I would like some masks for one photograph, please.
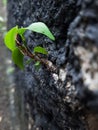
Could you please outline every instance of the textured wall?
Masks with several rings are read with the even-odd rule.
[[[47,70],[45,66],[42,65],[38,72],[36,69],[35,69],[33,61],[31,64],[25,66],[25,71],[23,72],[19,71],[16,67],[15,77],[16,76],[15,80],[17,85],[16,90],[21,100],[20,105],[20,109],[22,109],[22,121],[25,117],[25,124],[28,124],[28,129],[34,130],[85,130],[89,127],[92,128],[93,127],[88,125],[90,124],[88,119],[89,115],[89,111],[98,111],[97,108],[98,104],[97,97],[97,92],[98,80],[97,82],[98,68],[97,64],[98,62],[98,45],[97,41],[98,31],[98,18],[97,13],[98,9],[98,2],[95,0],[83,0],[85,1],[77,0],[30,0],[21,0],[17,1],[9,0],[8,3],[8,28],[16,25],[22,26],[26,26],[33,22],[41,21],[47,24],[53,33],[56,38],[55,42],[50,41],[48,38],[39,34],[28,32],[25,35],[28,45],[31,49],[37,45],[40,45],[44,47],[48,50],[49,54],[47,58],[58,68],[58,73],[54,73]],[[26,56],[24,60],[28,59]],[[22,101],[24,105],[21,105]],[[26,127],[23,129],[27,129]]]

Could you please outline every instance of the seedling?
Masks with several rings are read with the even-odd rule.
[[[35,61],[35,65],[38,66],[41,64],[43,64],[49,69],[53,71],[57,70],[56,69],[52,63],[46,59],[41,57],[42,56],[38,54],[40,53],[41,54],[47,55],[48,53],[48,51],[44,48],[40,46],[38,46],[34,47],[33,51],[30,50],[27,45],[25,39],[24,35],[25,31],[30,30],[34,32],[40,33],[45,35],[49,38],[54,41],[55,39],[53,35],[50,31],[49,29],[44,23],[40,22],[35,22],[37,23],[33,23],[27,27],[23,28],[24,27],[20,28],[17,26],[14,27],[10,30],[9,30],[5,36],[4,41],[6,46],[10,51],[11,49],[12,55],[12,59],[15,64],[21,69],[23,69],[24,68],[23,59],[25,55],[29,57]]]

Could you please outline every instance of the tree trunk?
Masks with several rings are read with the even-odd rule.
[[[16,100],[19,111],[20,120],[22,125],[21,126],[21,130],[97,130],[98,126],[97,122],[98,118],[97,114],[98,112],[98,79],[98,35],[98,4],[97,0],[49,0],[21,0],[17,1],[9,0],[8,3],[8,29],[14,26],[18,25],[19,27],[24,26],[24,27],[34,22],[44,22],[50,29],[54,35],[56,39],[54,42],[51,41],[43,35],[27,31],[25,35],[28,46],[31,50],[38,45],[45,47],[48,51],[47,59],[53,63],[56,67],[58,71],[57,72],[52,72],[43,65],[42,64],[39,70],[36,69],[33,62],[28,65],[25,65],[25,71],[20,71],[17,67],[15,72],[16,92]],[[24,57],[25,62],[29,57]]]

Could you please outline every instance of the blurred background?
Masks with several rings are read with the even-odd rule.
[[[10,110],[9,92],[9,88],[8,88],[10,84],[9,83],[8,77],[7,75],[7,71],[8,61],[10,60],[8,56],[8,53],[5,47],[3,42],[3,38],[6,32],[6,23],[7,19],[6,14],[7,16],[6,11],[6,0],[0,0],[0,130],[10,130],[11,128],[10,129],[11,125]]]
[[[19,128],[18,124],[16,120],[17,120],[16,115],[14,101],[14,91],[15,93],[14,86],[13,77],[12,75],[14,70],[12,66],[10,53],[5,46],[3,40],[5,34],[7,29],[6,27],[7,19],[7,12],[6,10],[7,0],[0,0],[0,130],[19,130]]]

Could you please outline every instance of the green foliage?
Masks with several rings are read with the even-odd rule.
[[[55,40],[54,36],[52,34],[48,28],[44,23],[40,22],[35,22],[37,23],[33,23],[27,27],[23,28],[22,26],[22,28],[18,28],[18,26],[13,27],[12,29],[8,31],[6,35],[5,34],[4,42],[7,48],[12,51],[12,59],[15,64],[21,69],[25,68],[24,67],[23,62],[23,58],[26,52],[26,56],[27,55],[29,50],[28,49],[28,48],[25,43],[25,41],[24,34],[26,30],[30,30],[35,32],[40,33],[45,35],[52,40]],[[33,55],[33,59],[35,54],[36,56],[36,53],[39,53],[47,55],[48,53],[46,49],[42,47],[38,46],[37,45],[34,49],[32,54],[30,55]],[[35,64],[35,66],[39,66],[40,65],[40,61],[37,61]],[[22,40],[22,45],[21,43]]]
[[[25,68],[24,67],[23,62],[23,55],[19,50],[18,48],[15,48],[13,52],[12,50],[12,59],[17,66],[21,69]]]
[[[35,64],[36,69],[39,70],[39,69],[41,65],[39,61],[38,60]]]
[[[5,42],[6,47],[12,51],[14,51],[14,50],[16,47],[15,39],[16,35],[18,32],[18,27],[16,27],[18,26],[14,27],[9,31],[8,32],[5,37],[4,40],[4,44]]]
[[[38,46],[34,48],[34,53],[39,53],[46,54],[47,56],[48,53],[46,49],[42,47]]]
[[[54,36],[52,34],[48,28],[44,23],[40,22],[35,22],[37,23],[33,23],[26,28],[26,29],[36,32],[41,33],[45,35],[51,39],[51,40],[55,40]]]
[[[7,0],[2,0],[3,4],[6,5],[7,4]]]
[[[26,65],[30,64],[33,60],[34,59],[30,59],[25,62]]]

